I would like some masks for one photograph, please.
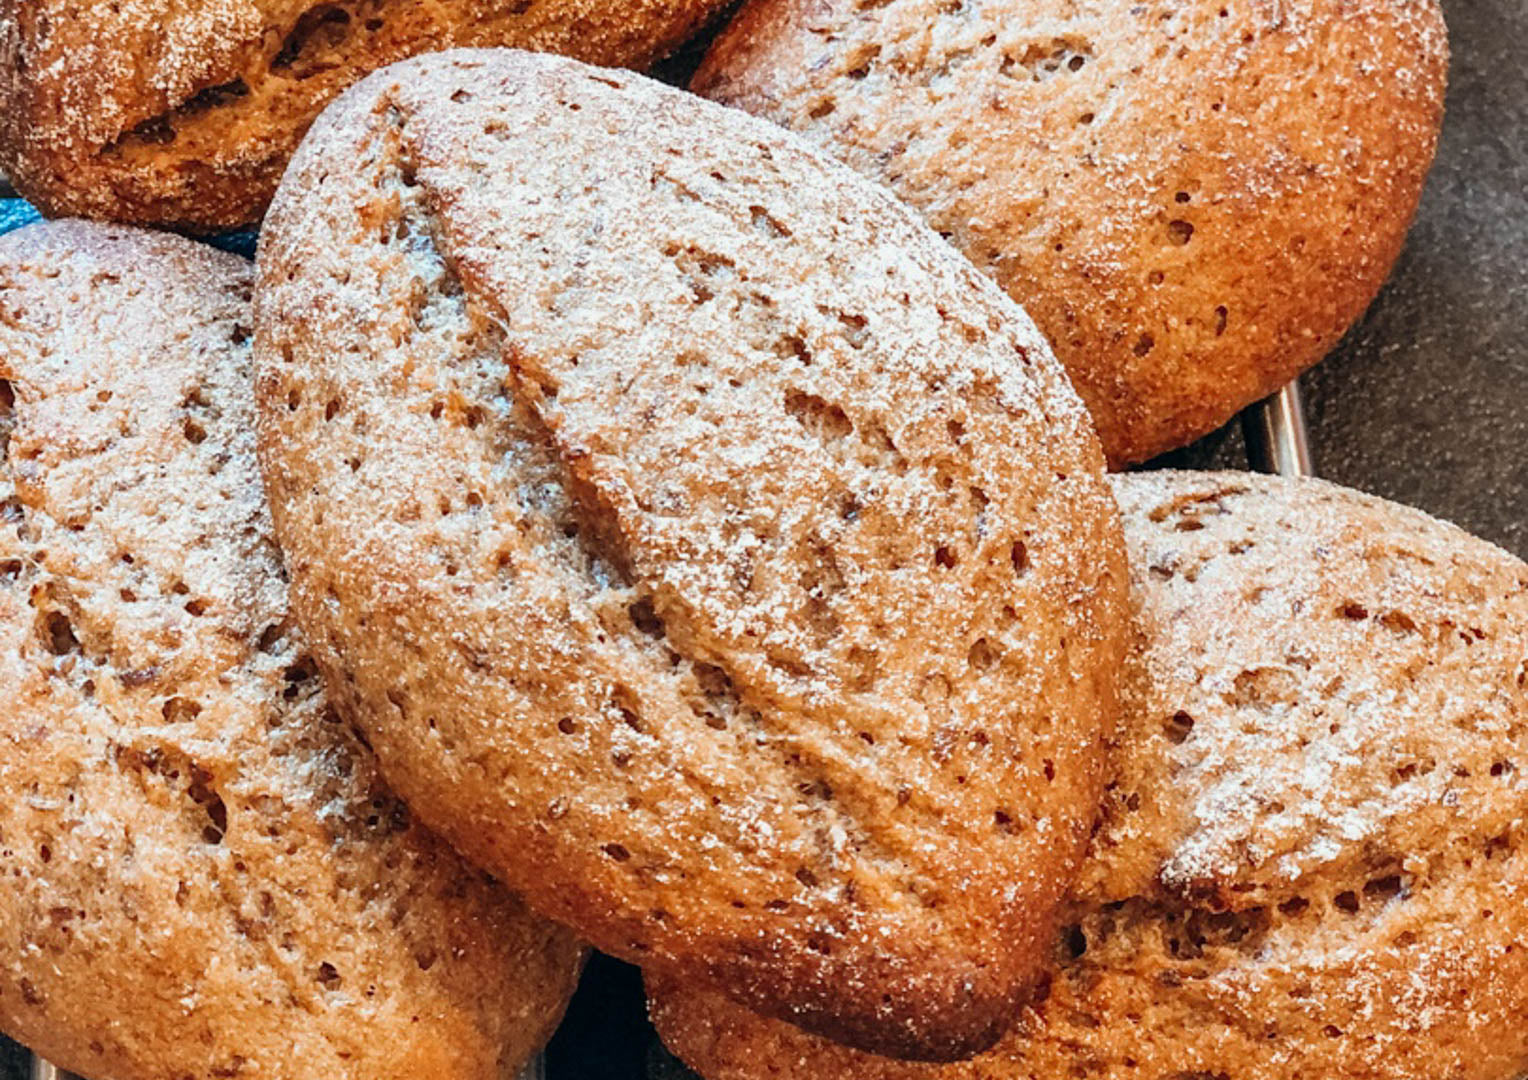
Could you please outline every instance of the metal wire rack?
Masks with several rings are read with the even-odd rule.
[[[1243,425],[1250,463],[1262,471],[1287,476],[1313,476],[1314,470],[1299,382],[1295,380],[1282,388],[1279,392],[1243,414]]]

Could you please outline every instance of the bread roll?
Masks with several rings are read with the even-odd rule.
[[[285,582],[262,495],[254,454],[249,295],[253,271],[246,262],[178,238],[78,222],[30,227],[0,239],[0,873],[0,1029],[77,1074],[121,1080],[238,1076],[268,1080],[508,1080],[551,1033],[575,981],[581,952],[568,933],[543,921],[426,831],[383,783],[370,753],[327,704],[311,660],[287,613]]]
[[[1419,512],[1327,484],[1239,474],[1149,473],[1117,479],[1132,567],[1137,638],[1127,668],[1117,774],[1056,954],[1048,997],[1022,1013],[1010,1036],[991,1053],[956,1066],[912,1066],[854,1052],[751,1015],[681,978],[651,979],[654,1017],[665,1042],[709,1080],[1001,1080],[1362,1077],[1366,1080],[1517,1080],[1528,1063],[1528,986],[1524,742],[1528,718],[1528,567],[1502,551]]]
[[[263,463],[300,616],[329,679],[418,813],[538,907],[612,954],[722,989],[749,1005],[861,1045],[910,1056],[954,1057],[990,1043],[1040,976],[1063,893],[1099,804],[1103,721],[1112,715],[1125,580],[1116,515],[1084,410],[1024,313],[887,195],[772,126],[639,77],[514,51],[460,51],[404,62],[361,83],[315,125],[282,185],[262,238],[256,326]]]
[[[685,41],[721,6],[721,0],[438,0],[427,3],[385,3],[380,0],[199,0],[119,0],[82,6],[74,0],[0,0],[0,165],[21,193],[52,217],[69,215],[198,230],[246,225],[258,221],[305,129],[329,101],[368,72],[408,56],[458,46],[508,45],[567,53],[595,63],[644,67]]]
[[[715,43],[692,84],[698,92],[783,124],[894,191],[1031,312],[1087,403],[1113,465],[1140,461],[1205,435],[1327,354],[1373,298],[1401,248],[1433,156],[1443,109],[1448,40],[1436,0],[1190,0],[1180,3],[1073,0],[752,0]]]

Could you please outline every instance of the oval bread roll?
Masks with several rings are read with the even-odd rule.
[[[1103,722],[1112,715],[1125,581],[1117,519],[1085,412],[1024,313],[888,196],[768,124],[632,75],[516,51],[464,51],[408,61],[368,79],[323,116],[293,161],[262,235],[257,330],[262,459],[299,611],[322,666],[418,813],[486,867],[607,952],[723,989],[749,1005],[858,1044],[909,1056],[951,1057],[988,1045],[1036,982],[1100,795]]]
[[[258,222],[305,128],[330,100],[365,74],[405,57],[452,47],[502,45],[566,53],[594,63],[644,67],[686,41],[721,7],[721,0],[436,0],[425,2],[274,0],[118,0],[81,6],[76,0],[0,0],[0,166],[21,193],[50,216],[78,216],[204,231]]]
[[[1371,301],[1397,256],[1419,200],[1441,123],[1448,47],[1436,0],[1200,0],[1130,3],[1119,0],[752,0],[715,43],[692,84],[697,92],[783,124],[895,192],[1032,313],[1088,405],[1113,465],[1140,461],[1203,436],[1326,355]]]
[[[370,753],[329,708],[312,664],[287,614],[285,582],[262,496],[254,451],[248,263],[179,238],[78,222],[28,227],[0,241],[0,837],[0,1029],[77,1074],[127,1080],[197,1077],[508,1080],[550,1034],[575,983],[582,952],[567,932],[543,921],[426,831],[382,782]]]
[[[1045,1000],[1022,1013],[1010,1036],[991,1053],[950,1067],[912,1066],[854,1052],[751,1015],[679,978],[650,979],[654,1018],[667,1044],[709,1080],[1002,1080],[1363,1077],[1367,1080],[1517,1080],[1528,1063],[1528,991],[1525,731],[1528,717],[1528,567],[1501,550],[1414,510],[1323,483],[1240,474],[1147,473],[1117,479],[1132,567],[1137,636],[1128,667],[1117,766]]]

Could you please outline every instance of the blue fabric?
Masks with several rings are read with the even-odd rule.
[[[41,220],[41,215],[29,204],[20,198],[0,199],[0,235]],[[252,259],[255,253],[257,233],[248,230],[222,233],[202,238],[213,246]]]
[[[22,199],[0,199],[0,235],[41,219],[36,210]]]

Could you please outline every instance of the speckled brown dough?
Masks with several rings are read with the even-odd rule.
[[[409,56],[451,47],[505,45],[564,53],[595,63],[645,67],[691,37],[720,7],[722,0],[262,0],[0,0],[0,166],[21,193],[46,213],[204,230],[258,221],[305,129],[328,102],[365,74]]]
[[[1441,123],[1447,56],[1446,29],[1433,0],[752,0],[714,45],[692,85],[698,92],[781,123],[895,191],[1026,307],[1051,341],[1095,419],[1111,463],[1138,462],[1206,434],[1322,357],[1366,307],[1390,270],[1414,213]]]
[[[67,1069],[105,1080],[236,1077],[264,1080],[508,1080],[550,1033],[575,982],[581,952],[568,933],[541,920],[423,829],[381,782],[372,756],[328,707],[286,612],[285,584],[255,466],[248,263],[177,238],[78,222],[33,227],[0,239],[0,846],[0,1028]]]
[[[1150,473],[1117,479],[1132,568],[1137,637],[1128,661],[1116,779],[1063,935],[1049,994],[991,1054],[948,1068],[909,1066],[835,1047],[669,980],[652,980],[654,1017],[666,1042],[710,1080],[1055,1080],[1083,1076],[1096,1080],[1291,1080],[1320,1077],[1372,1080],[1517,1080],[1528,1066],[1528,926],[1525,749],[1528,702],[1528,567],[1500,550],[1421,513],[1331,485],[1240,474]]]
[[[615,954],[726,989],[740,1000],[850,1041],[905,1055],[949,1057],[989,1044],[1036,979],[1101,793],[1101,723],[1112,714],[1126,590],[1121,537],[1087,415],[1024,313],[887,195],[768,124],[639,77],[507,50],[451,53],[407,62],[367,80],[320,119],[283,182],[263,234],[257,320],[262,461],[294,582],[294,604],[324,666],[416,811],[541,908]]]

